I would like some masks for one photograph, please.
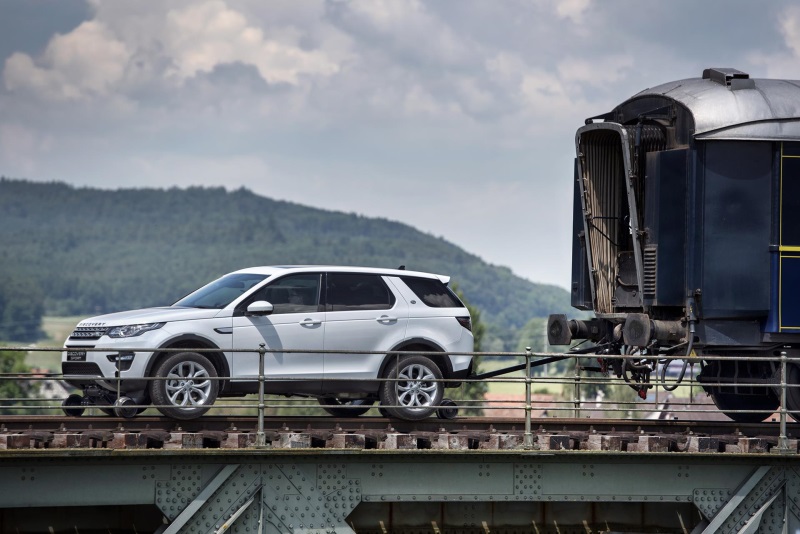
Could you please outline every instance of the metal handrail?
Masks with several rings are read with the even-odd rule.
[[[572,390],[572,398],[549,400],[547,410],[556,414],[572,412],[578,418],[586,408],[594,412],[623,411],[636,411],[637,406],[644,408],[642,401],[618,400],[585,400],[581,392],[598,385],[613,387],[629,385],[619,378],[584,376],[579,359],[597,357],[589,354],[537,353],[526,347],[525,352],[461,352],[413,351],[416,355],[435,356],[468,355],[479,361],[483,358],[499,358],[503,360],[522,360],[524,369],[517,371],[517,376],[494,376],[483,381],[511,385],[521,384],[524,388],[522,403],[517,398],[501,399],[458,399],[461,407],[472,410],[489,411],[516,409],[524,410],[525,426],[524,448],[532,447],[531,419],[534,407],[533,386],[537,384],[558,385]],[[115,347],[114,351],[145,353],[152,352],[214,352],[236,353],[236,358],[251,354],[259,357],[259,375],[240,376],[237,380],[248,378],[258,382],[257,403],[247,402],[234,403],[223,401],[210,407],[215,410],[230,409],[256,409],[258,420],[257,446],[265,446],[264,419],[268,410],[278,408],[310,408],[318,405],[308,403],[307,399],[281,399],[281,403],[270,402],[267,398],[268,384],[272,381],[308,380],[267,374],[264,357],[269,353],[343,355],[361,354],[383,357],[387,354],[399,357],[409,354],[402,352],[383,353],[374,351],[301,349],[269,349],[263,343],[259,348],[222,350],[201,348],[196,349],[124,348]],[[780,424],[779,451],[788,451],[787,423],[789,415],[799,420],[798,413],[787,408],[787,391],[800,385],[787,383],[787,365],[800,363],[800,358],[788,356],[785,351],[778,356],[726,356],[706,355],[690,358],[691,362],[710,361],[774,361],[780,364],[780,374],[771,382],[757,382],[737,383],[735,387],[769,387],[779,391],[780,400],[778,413]],[[100,381],[115,384],[118,398],[122,392],[123,376],[107,378],[49,372],[32,373],[0,373],[0,381],[19,380],[30,382],[64,380]],[[0,410],[52,410],[61,408],[50,403],[62,402],[62,397],[52,398],[36,396],[0,399]],[[546,358],[571,359],[576,361],[574,375],[540,377],[532,375],[532,364]],[[0,350],[32,353],[65,352],[64,347],[4,347]],[[731,384],[705,380],[701,385],[692,375],[683,382],[692,391],[697,387],[725,387]],[[654,379],[655,400],[647,405],[647,411],[664,413],[665,409],[659,401],[659,390],[664,384]],[[689,402],[670,402],[670,406],[684,408],[679,412],[687,414],[706,412],[693,404]],[[613,355],[612,358],[625,360],[660,359],[658,355]],[[468,377],[463,379],[434,379],[444,384],[476,382]],[[399,382],[406,379],[381,377],[365,379],[371,382]],[[92,352],[108,352],[108,348],[70,347],[70,349]],[[732,413],[763,413],[763,409],[728,410]],[[134,379],[138,381],[166,380],[169,378],[146,377]],[[230,377],[209,377],[210,381],[230,380]],[[152,405],[127,405],[131,408],[160,407]],[[324,378],[327,383],[351,379]],[[677,381],[668,377],[666,385],[676,385]],[[440,404],[431,408],[438,409],[451,407]],[[521,403],[519,407],[507,405],[515,402]]]

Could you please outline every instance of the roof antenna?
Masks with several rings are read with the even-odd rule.
[[[406,266],[404,265],[400,265],[398,268],[398,270],[405,270],[406,268]]]

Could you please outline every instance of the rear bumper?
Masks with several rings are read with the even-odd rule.
[[[474,360],[469,363],[467,368],[460,370],[451,372],[451,380],[462,380],[467,379],[473,374],[473,370]],[[446,385],[447,388],[454,388],[459,387],[463,384],[460,382],[447,382]]]

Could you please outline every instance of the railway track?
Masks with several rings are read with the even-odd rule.
[[[652,453],[765,453],[770,452],[797,453],[800,423],[787,424],[787,438],[781,447],[778,423],[739,424],[735,422],[546,418],[532,420],[531,444],[533,449],[543,451],[602,451]],[[0,419],[0,449],[245,449],[255,447],[258,423],[254,417],[207,416],[191,421],[178,421],[163,417],[139,417],[132,419],[98,416],[81,417],[45,416],[5,416]],[[288,448],[379,449],[416,450],[440,449],[455,450],[516,450],[525,448],[524,420],[473,417],[450,420],[432,419],[410,422],[371,417],[345,419],[326,417],[275,417],[265,420],[264,433],[269,448]]]

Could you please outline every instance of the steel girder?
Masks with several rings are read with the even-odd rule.
[[[57,454],[41,451],[0,455],[0,515],[4,531],[35,531],[37,512],[69,507],[69,524],[42,527],[91,529],[93,506],[149,506],[157,508],[161,533],[352,532],[506,532],[519,531],[557,532],[638,531],[683,532],[800,533],[800,463],[797,458],[773,455],[582,453],[511,453],[360,451],[297,450],[260,452],[150,451],[98,454],[92,451]],[[141,532],[153,526],[120,524],[111,526]]]

